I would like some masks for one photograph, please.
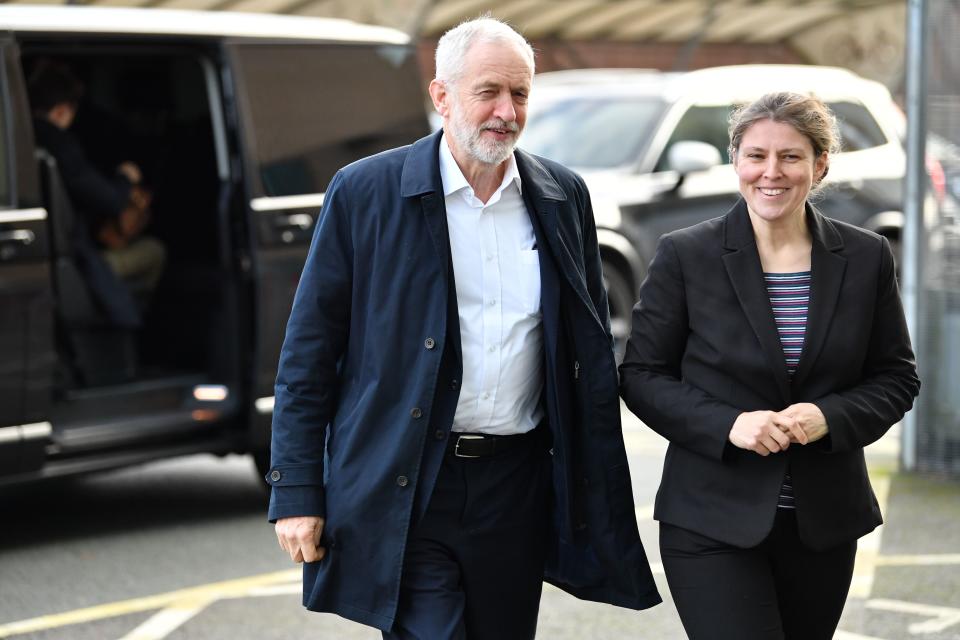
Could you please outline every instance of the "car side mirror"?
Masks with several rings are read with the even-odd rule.
[[[675,171],[682,176],[699,171],[703,171],[724,163],[719,151],[712,145],[699,141],[683,140],[672,144],[668,150],[667,160],[669,169]]]

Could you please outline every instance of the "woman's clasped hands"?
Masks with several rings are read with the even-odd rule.
[[[819,408],[814,403],[795,403],[778,412],[766,410],[741,413],[736,419],[728,437],[729,441],[739,448],[749,450],[764,456],[786,450],[792,444],[806,445],[822,438],[829,432],[826,420]]]

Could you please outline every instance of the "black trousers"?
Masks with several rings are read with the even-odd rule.
[[[393,629],[382,636],[388,640],[532,640],[535,636],[545,561],[550,493],[550,461],[543,438],[531,438],[522,446],[482,458],[459,458],[450,453],[445,455],[430,502],[422,520],[412,529],[406,548],[400,588],[400,599]]]
[[[839,621],[852,578],[856,548],[856,540],[822,552],[809,549],[799,540],[795,511],[778,509],[772,532],[759,546],[747,549],[738,548],[672,525],[660,523],[661,556],[670,590],[688,637],[694,640],[831,640]]]

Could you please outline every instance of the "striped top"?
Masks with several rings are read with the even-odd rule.
[[[789,273],[764,273],[767,291],[781,343],[789,376],[792,377],[797,368],[804,343],[809,304],[811,271]],[[795,501],[791,477],[788,469],[781,487],[777,508],[788,509],[795,509]]]
[[[804,341],[809,303],[811,275],[810,271],[790,273],[763,273],[773,313],[784,354],[788,373],[792,376],[798,365]]]

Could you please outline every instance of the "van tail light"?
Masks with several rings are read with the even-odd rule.
[[[942,204],[946,196],[946,178],[944,170],[939,160],[927,154],[926,163],[926,168],[930,178],[933,191],[938,204]]]

